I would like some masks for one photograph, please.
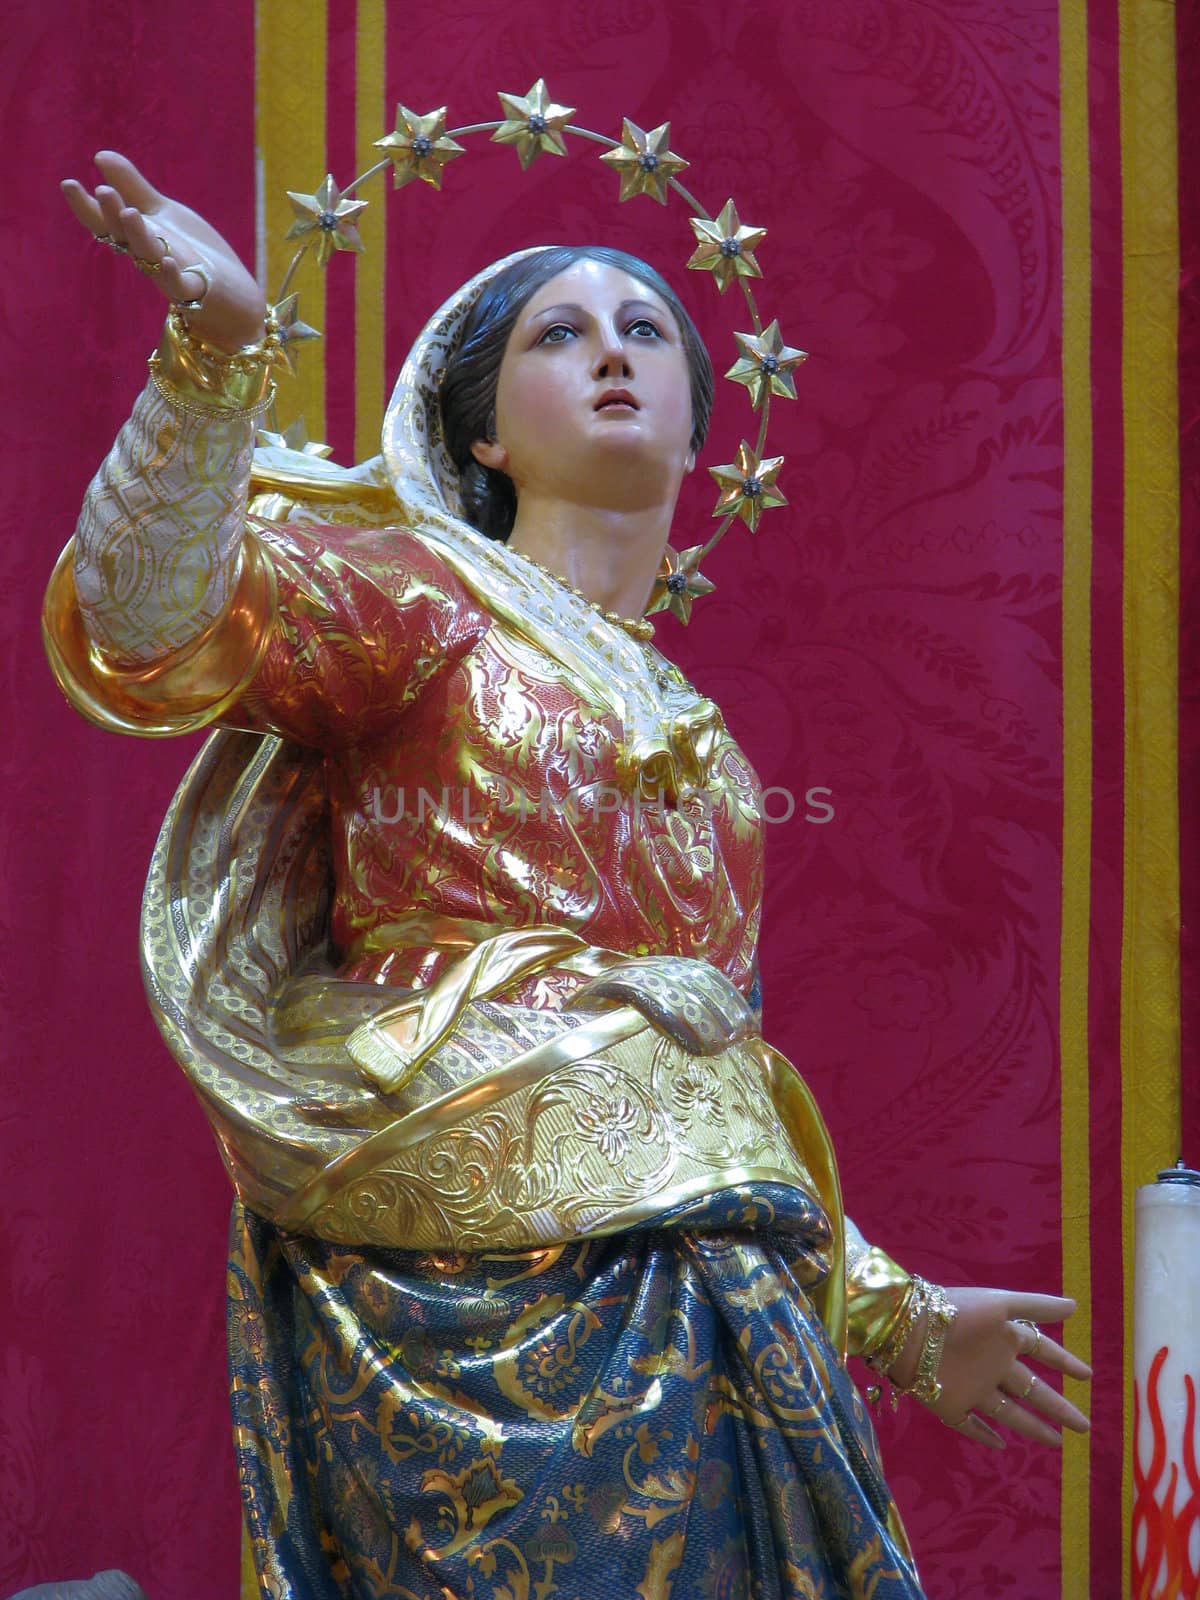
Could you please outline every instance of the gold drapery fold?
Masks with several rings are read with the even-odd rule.
[[[239,572],[228,607],[194,643],[146,664],[124,664],[108,659],[90,639],[80,612],[74,578],[74,539],[67,544],[54,568],[44,602],[42,624],[43,642],[53,675],[70,704],[89,721],[109,731],[163,738],[205,728],[234,706],[257,671],[268,645],[275,611],[275,573],[256,539],[249,532],[243,545]]]

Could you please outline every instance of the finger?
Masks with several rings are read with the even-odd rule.
[[[1008,1420],[1012,1414],[1011,1407],[1013,1403],[1038,1411],[1059,1428],[1064,1426],[1081,1433],[1089,1431],[1090,1424],[1086,1416],[1055,1388],[1019,1363],[999,1386],[1010,1401],[998,1414],[1002,1420]]]
[[[140,211],[131,206],[125,206],[120,210],[119,219],[126,239],[136,257],[144,261],[157,263],[170,255],[170,245],[164,235],[154,229]]]
[[[172,301],[185,301],[204,294],[208,286],[201,273],[183,269],[178,258],[173,254],[169,240],[154,228],[141,212],[132,207],[124,207],[119,215],[131,250],[136,260],[157,266],[160,270],[153,274],[160,290]]]
[[[69,206],[77,220],[97,236],[106,232],[103,214],[99,205],[77,180],[67,179],[61,183],[60,188]]]
[[[109,150],[98,151],[94,159],[106,182],[123,194],[127,202],[140,210],[154,212],[163,202],[163,197],[128,159],[117,152]]]
[[[214,281],[211,272],[199,270],[200,264],[189,264],[186,268],[174,257],[168,257],[163,263],[163,269],[158,278],[159,285],[174,303],[205,302]]]
[[[1055,1388],[1038,1378],[1021,1399],[1023,1404],[1039,1411],[1059,1427],[1067,1427],[1076,1432],[1083,1433],[1090,1431],[1090,1422],[1086,1415]]]
[[[1021,1404],[1037,1408],[1057,1420],[1064,1420],[1069,1413],[1075,1409],[1055,1387],[1023,1365],[1018,1362],[998,1386],[1005,1395]]]
[[[1036,1294],[1013,1293],[1008,1296],[1007,1315],[1012,1320],[1026,1319],[1036,1323],[1058,1324],[1070,1317],[1077,1308],[1075,1300],[1065,1297]]]
[[[153,275],[160,290],[172,301],[185,301],[205,297],[213,279],[183,265],[172,250],[165,236],[156,232],[138,212],[126,207],[122,214],[131,250],[136,259],[156,265],[160,270]]]
[[[207,286],[205,279],[196,271],[182,268],[177,258],[173,255],[165,258],[162,264],[163,269],[158,281],[168,297],[174,301],[188,301],[205,297]]]
[[[1091,1368],[1079,1358],[1060,1344],[1043,1334],[1040,1341],[1031,1340],[1022,1350],[1022,1358],[1026,1360],[1033,1359],[1078,1380],[1085,1381],[1092,1376]]]
[[[1020,1402],[1026,1402],[1039,1386],[1039,1379],[1026,1367],[1017,1362],[999,1386],[1006,1395]],[[1040,1387],[1047,1388],[1050,1387],[1041,1382]]]
[[[122,197],[110,187],[102,185],[97,188],[96,197],[104,222],[104,231],[113,238],[122,243],[126,242],[124,227],[121,220],[121,215],[124,205]]]
[[[959,1423],[954,1425],[962,1435],[976,1443],[992,1449],[1002,1450],[1006,1448],[1004,1440],[984,1419],[973,1413],[968,1413],[967,1417]]]
[[[1054,1447],[1061,1447],[1061,1434],[1045,1418],[1007,1399],[1002,1406],[991,1413],[994,1421],[1014,1432],[1035,1442]]]

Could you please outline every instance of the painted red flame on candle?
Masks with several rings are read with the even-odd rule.
[[[1200,1525],[1200,1472],[1197,1468],[1196,1389],[1194,1378],[1185,1373],[1186,1412],[1183,1439],[1183,1466],[1188,1495],[1177,1509],[1174,1503],[1179,1483],[1179,1465],[1173,1462],[1162,1493],[1166,1464],[1166,1433],[1158,1392],[1159,1379],[1170,1350],[1163,1346],[1152,1361],[1147,1380],[1146,1413],[1153,1433],[1150,1464],[1143,1470],[1140,1455],[1140,1423],[1142,1399],[1136,1381],[1134,1388],[1134,1499],[1132,1519],[1132,1588],[1134,1600],[1191,1600],[1200,1593],[1200,1567],[1191,1562],[1190,1541],[1193,1526]],[[1143,1544],[1141,1558],[1137,1550]]]

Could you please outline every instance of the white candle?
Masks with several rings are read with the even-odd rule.
[[[1135,1204],[1135,1276],[1134,1363],[1135,1400],[1132,1600],[1191,1600],[1200,1592],[1200,1173],[1179,1167],[1160,1173],[1156,1183],[1138,1189]]]

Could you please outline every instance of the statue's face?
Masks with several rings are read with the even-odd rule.
[[[653,290],[618,267],[585,258],[539,288],[523,308],[511,332],[500,369],[496,403],[496,440],[476,443],[476,458],[509,474],[519,497],[528,492],[615,509],[639,509],[673,500],[682,477],[693,465],[689,444],[693,424],[688,366],[680,331],[669,308]]]

